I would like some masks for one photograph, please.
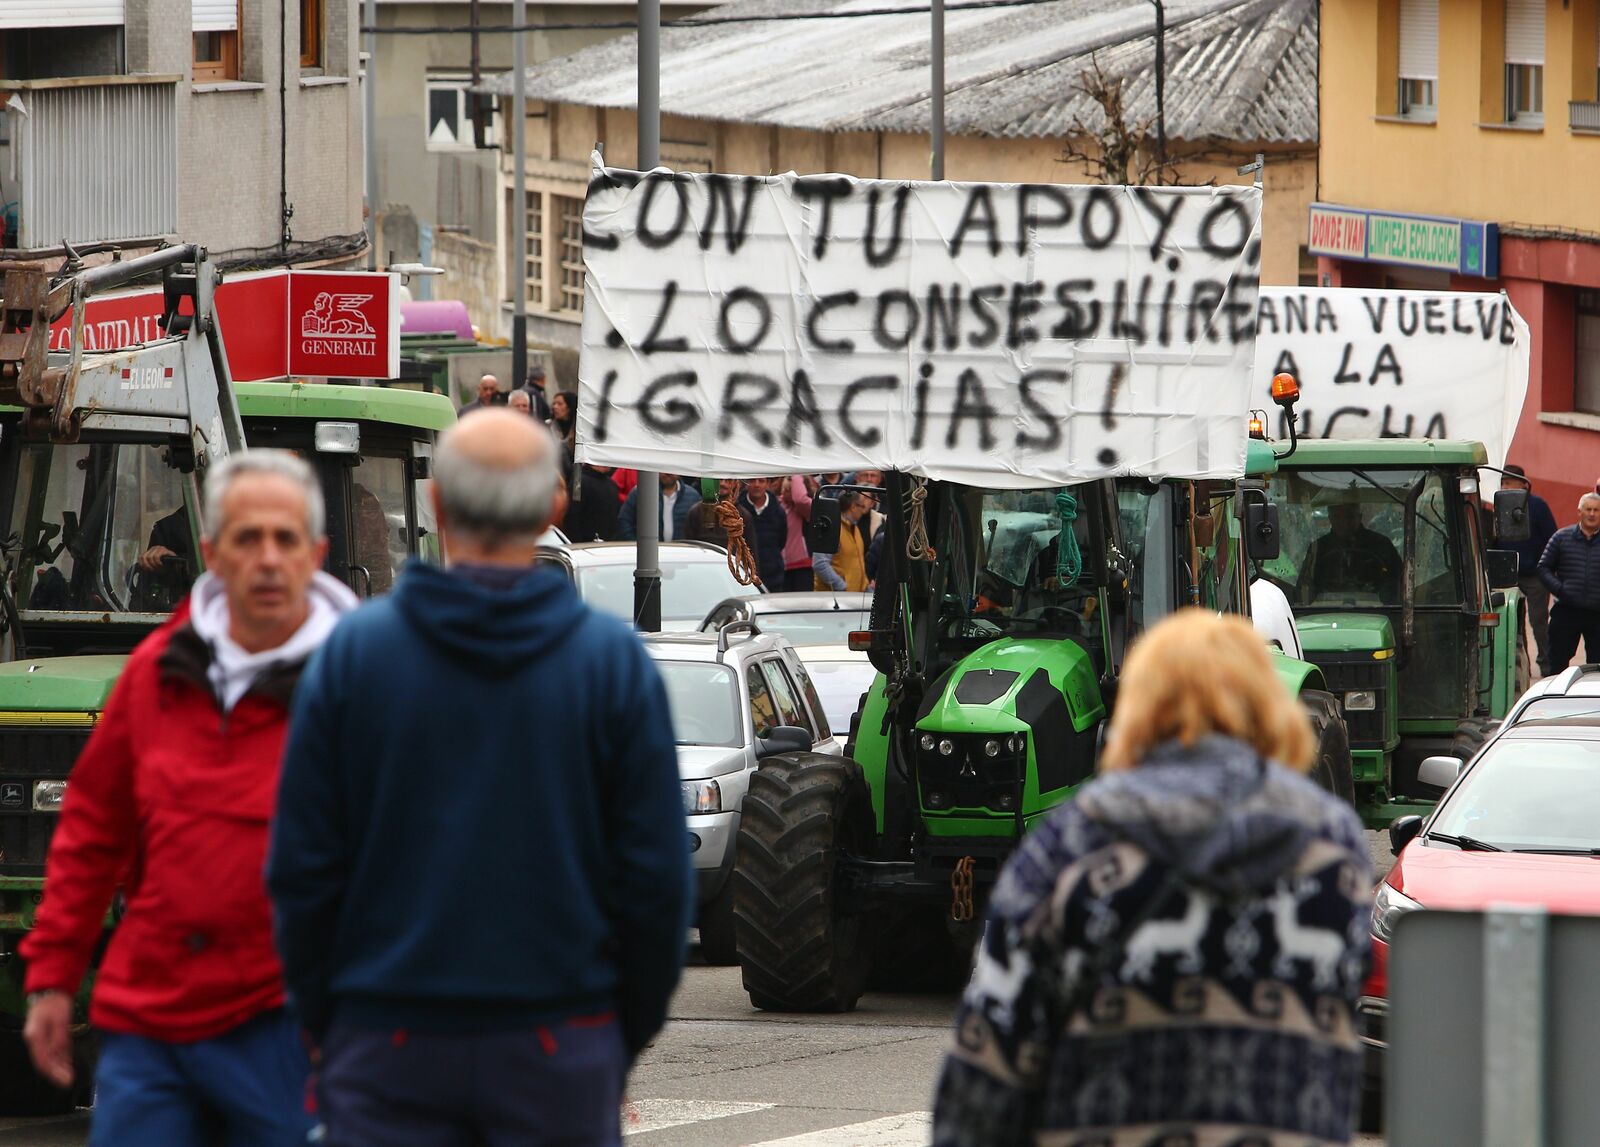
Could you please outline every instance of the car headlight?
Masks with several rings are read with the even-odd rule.
[[[720,787],[716,779],[681,781],[682,787],[684,813],[689,814],[715,813],[722,811]]]
[[[1371,711],[1376,709],[1377,697],[1376,691],[1346,691],[1343,696],[1343,705],[1346,710],[1357,711]]]
[[[1373,906],[1371,930],[1378,939],[1388,942],[1392,934],[1396,922],[1401,916],[1424,907],[1420,903],[1406,896],[1386,881],[1379,883]]]

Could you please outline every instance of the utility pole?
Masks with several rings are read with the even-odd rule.
[[[366,125],[365,153],[366,157],[365,190],[368,212],[366,223],[368,245],[367,269],[374,272],[377,268],[377,252],[378,178],[376,104],[377,70],[376,50],[377,44],[377,0],[365,0],[365,22],[367,29],[365,40],[367,60],[364,79],[364,100]]]
[[[1158,185],[1166,183],[1167,146],[1165,126],[1164,97],[1165,54],[1164,49],[1164,0],[1153,0],[1156,11],[1155,42],[1155,89],[1157,108],[1157,164],[1156,181]]]
[[[659,632],[661,623],[661,573],[659,568],[660,516],[660,478],[657,472],[640,471],[634,496],[636,500],[636,555],[634,617],[636,627],[643,632]],[[638,169],[649,172],[660,163],[660,0],[638,0],[637,65],[638,88],[637,109]]]
[[[945,27],[944,0],[931,0],[931,45],[930,134],[931,138],[930,179],[941,182],[945,178],[944,155],[944,132],[945,66],[944,35]]]
[[[527,207],[525,134],[526,112],[525,0],[513,0],[513,98],[512,103],[514,168],[513,179],[513,198],[516,220],[511,233],[518,238],[515,258],[516,278],[513,303],[512,350],[512,389],[522,388],[527,382],[526,281],[527,253]]]

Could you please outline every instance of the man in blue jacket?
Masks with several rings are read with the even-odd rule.
[[[523,415],[499,410],[472,414],[442,437],[434,459],[434,501],[449,568],[412,563],[393,592],[347,617],[306,670],[292,716],[267,871],[289,992],[321,1052],[320,1099],[330,1147],[412,1147],[464,1143],[596,1146],[619,1143],[619,1108],[626,1070],[661,1026],[680,972],[693,902],[673,733],[663,685],[645,649],[626,624],[585,607],[561,572],[533,564],[539,536],[558,511],[557,447],[546,429]],[[528,716],[533,696],[553,702]]]
[[[1566,668],[1576,651],[1579,639],[1583,638],[1586,662],[1600,661],[1600,494],[1586,493],[1579,499],[1579,523],[1556,531],[1545,550],[1538,567],[1539,576],[1556,601],[1550,612],[1548,673],[1557,673]]]
[[[686,536],[687,521],[690,510],[702,500],[700,494],[674,474],[660,473],[660,541],[683,540]],[[636,540],[636,518],[638,491],[637,487],[628,493],[619,514],[619,538],[626,540]]]
[[[1553,671],[1548,667],[1550,595],[1539,576],[1538,565],[1547,545],[1557,528],[1554,516],[1546,500],[1534,493],[1522,467],[1515,464],[1507,464],[1501,481],[1502,488],[1529,490],[1529,511],[1530,537],[1524,541],[1503,544],[1518,554],[1519,564],[1518,586],[1524,596],[1534,637],[1540,676]]]

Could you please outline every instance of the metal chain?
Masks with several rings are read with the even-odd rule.
[[[975,862],[973,856],[964,856],[956,864],[951,876],[952,896],[951,916],[954,921],[962,922],[971,920],[974,915],[973,892],[973,871]]]
[[[718,524],[727,534],[727,560],[730,573],[742,586],[761,585],[755,560],[745,536],[744,520],[737,507],[731,500],[723,499],[713,504]]]

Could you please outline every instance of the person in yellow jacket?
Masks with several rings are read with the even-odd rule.
[[[813,555],[814,589],[856,592],[866,591],[871,584],[866,573],[865,557],[866,543],[858,523],[869,508],[865,501],[854,491],[845,491],[839,496],[840,514],[839,549],[833,554],[818,553]]]

